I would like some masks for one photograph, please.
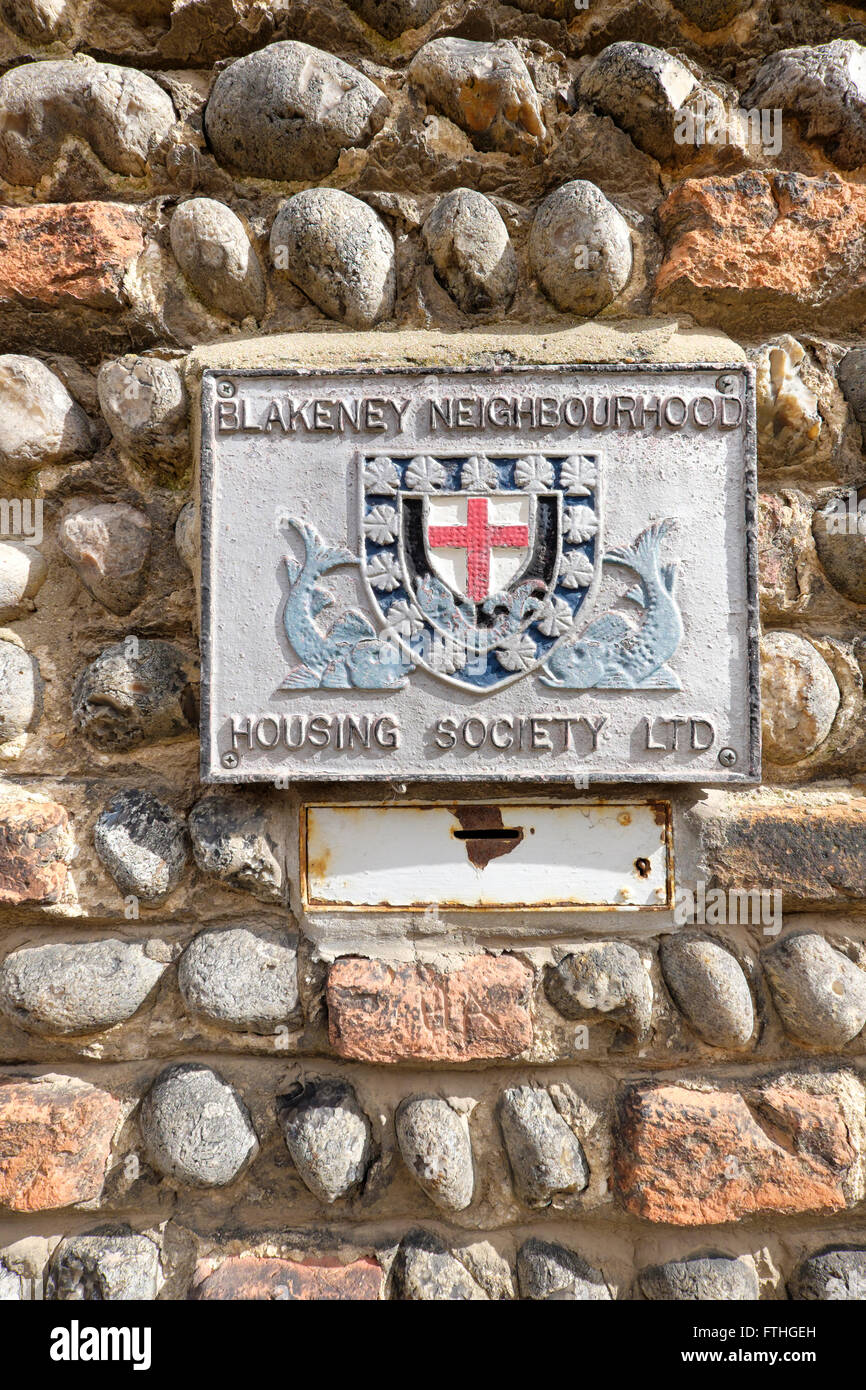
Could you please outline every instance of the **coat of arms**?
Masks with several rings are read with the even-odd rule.
[[[362,499],[363,572],[370,596],[386,631],[399,642],[413,663],[458,686],[481,694],[518,679],[542,665],[559,639],[572,630],[578,612],[592,601],[600,572],[602,511],[599,459],[595,453],[565,455],[416,457],[370,456],[364,459]]]
[[[541,456],[368,456],[363,459],[360,525],[362,554],[326,544],[311,524],[295,517],[288,522],[304,543],[304,561],[286,558],[291,587],[283,615],[286,636],[301,661],[287,674],[283,689],[316,688],[400,689],[416,666],[479,696],[536,672],[544,685],[574,689],[680,689],[679,677],[666,663],[680,644],[682,625],[676,597],[677,565],[662,562],[662,545],[673,524],[667,519],[650,525],[627,547],[602,550],[602,484],[599,454],[584,452]],[[641,611],[638,620],[612,610],[586,624],[605,564],[631,573],[637,581],[621,597]],[[337,613],[322,578],[334,568],[359,565],[376,619],[354,607]]]

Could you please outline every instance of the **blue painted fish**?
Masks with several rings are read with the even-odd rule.
[[[683,631],[679,608],[675,600],[676,566],[660,564],[661,543],[673,524],[668,519],[644,529],[631,546],[608,551],[603,562],[632,570],[640,581],[626,596],[642,608],[642,622],[637,626],[621,614],[608,613],[589,625],[578,640],[557,646],[548,660],[541,678],[546,685],[580,689],[618,689],[655,688],[677,690],[682,686],[676,674],[666,664],[678,647]]]
[[[318,582],[323,575],[341,566],[360,563],[356,557],[345,547],[328,547],[312,525],[293,517],[287,522],[303,540],[305,552],[303,564],[289,556],[285,561],[291,588],[283,611],[283,623],[289,643],[301,661],[282,682],[281,689],[318,688],[396,689],[405,685],[407,667],[394,644],[381,639],[369,619],[357,609],[349,609],[342,613],[324,633],[317,624],[317,619],[334,601]]]

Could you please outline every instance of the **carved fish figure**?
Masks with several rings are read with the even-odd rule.
[[[359,563],[357,557],[344,547],[328,547],[313,527],[292,517],[288,523],[302,539],[305,551],[303,564],[288,556],[285,561],[291,587],[283,613],[284,628],[289,642],[302,663],[291,671],[282,684],[281,689],[306,688],[396,689],[405,685],[407,666],[401,659],[395,645],[380,638],[370,620],[357,609],[345,610],[324,633],[315,621],[335,600],[317,583],[323,575],[341,566]]]
[[[660,565],[660,544],[672,525],[671,521],[663,521],[644,529],[630,547],[608,551],[603,563],[629,568],[638,576],[639,582],[626,596],[643,608],[642,622],[637,626],[621,614],[608,613],[589,625],[579,640],[558,645],[547,661],[541,679],[546,685],[580,689],[610,688],[615,689],[656,688],[677,690],[682,686],[675,673],[665,664],[676,651],[682,636],[682,621],[675,597],[676,565]]]

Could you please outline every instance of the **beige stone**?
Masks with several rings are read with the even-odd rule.
[[[779,763],[793,763],[813,753],[827,739],[840,704],[840,691],[832,671],[822,656],[805,638],[791,632],[771,632],[762,638],[761,659],[763,745],[766,756]]]

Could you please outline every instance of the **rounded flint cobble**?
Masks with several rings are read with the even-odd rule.
[[[178,885],[188,858],[189,845],[184,822],[168,807],[146,790],[130,789],[117,792],[97,819],[94,831],[94,843],[97,854],[123,893],[136,895],[148,902],[162,901]]]
[[[247,1108],[235,1089],[209,1067],[198,1064],[179,1064],[168,1068],[159,1075],[142,1103],[139,1120],[144,1149],[149,1160],[162,1174],[183,1184],[199,1187],[223,1187],[237,1179],[258,1152],[258,1140]]]

